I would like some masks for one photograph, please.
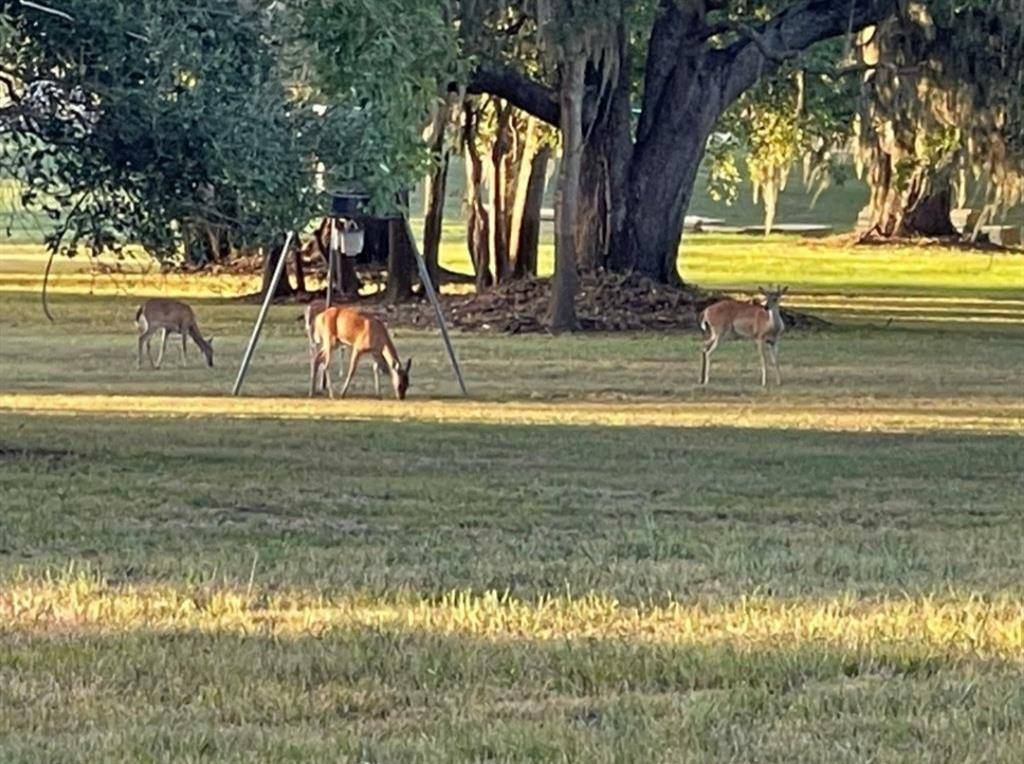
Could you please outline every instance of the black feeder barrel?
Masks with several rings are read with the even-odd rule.
[[[330,217],[347,218],[355,218],[363,216],[363,208],[368,199],[368,195],[356,193],[335,193],[331,195],[330,212]]]

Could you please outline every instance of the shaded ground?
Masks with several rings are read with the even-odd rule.
[[[723,296],[690,287],[677,287],[658,284],[645,277],[607,273],[582,274],[575,306],[580,327],[584,331],[639,331],[697,329],[699,312]],[[492,330],[514,334],[546,331],[546,316],[550,303],[551,281],[547,279],[530,279],[504,285],[481,294],[445,295],[443,301],[447,321],[456,328],[467,330]],[[413,304],[380,306],[390,320],[396,323],[420,327],[431,327],[437,323],[433,308],[424,300]],[[788,328],[821,328],[827,325],[826,321],[784,308],[783,316]]]

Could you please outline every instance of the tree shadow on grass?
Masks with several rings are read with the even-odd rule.
[[[951,434],[852,434],[741,428],[531,426],[375,421],[324,421],[12,416],[0,446],[18,457],[0,461],[0,483],[5,495],[0,546],[0,578],[22,569],[35,574],[85,564],[115,581],[218,580],[348,591],[509,590],[521,596],[597,590],[629,602],[685,596],[732,596],[753,591],[778,595],[1019,590],[1024,551],[1019,543],[1018,480],[1022,456],[1014,436]],[[34,458],[36,448],[74,449],[75,459]]]

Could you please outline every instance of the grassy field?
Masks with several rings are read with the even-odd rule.
[[[717,352],[710,389],[698,389],[698,337],[690,333],[563,337],[456,335],[472,399],[460,399],[435,334],[397,330],[396,345],[415,360],[409,401],[375,400],[366,370],[349,401],[307,400],[305,347],[295,306],[275,306],[241,399],[227,395],[256,308],[227,298],[252,286],[236,279],[200,282],[154,276],[102,277],[62,270],[55,283],[55,326],[44,323],[38,306],[39,252],[23,248],[0,267],[0,761],[898,761],[1017,762],[1024,747],[1024,400],[1024,258],[929,251],[846,251],[790,240],[693,237],[683,262],[688,279],[727,290],[775,280],[795,284],[793,301],[838,321],[831,331],[786,335],[780,349],[785,386],[761,391],[754,348],[732,343]],[[140,293],[192,294],[205,333],[216,336],[217,366],[180,368],[174,343],[163,371],[135,370],[132,316]]]

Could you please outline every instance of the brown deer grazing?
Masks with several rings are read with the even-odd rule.
[[[142,369],[144,345],[151,366],[157,369],[161,366],[169,333],[182,334],[182,365],[187,366],[187,338],[191,337],[205,357],[208,366],[213,367],[213,338],[204,339],[199,330],[193,310],[186,303],[164,298],[153,298],[142,304],[136,312],[135,319],[138,329],[138,367]],[[157,359],[154,365],[150,344],[152,335],[158,331],[162,331],[161,345]]]
[[[707,336],[702,351],[701,384],[706,385],[709,379],[711,355],[721,340],[735,337],[754,340],[757,344],[761,362],[761,386],[767,386],[767,373],[765,351],[767,347],[776,377],[777,384],[781,386],[781,376],[778,363],[777,344],[785,328],[780,312],[779,303],[789,287],[781,287],[774,290],[759,289],[765,300],[765,307],[729,299],[718,301],[707,308],[700,314],[700,326]]]
[[[314,395],[318,369],[322,364],[326,384],[330,397],[334,397],[329,370],[332,350],[335,344],[340,343],[349,347],[350,355],[347,374],[340,395],[345,397],[361,357],[365,354],[372,355],[376,395],[380,397],[380,370],[386,370],[390,375],[396,398],[404,400],[409,384],[409,372],[412,360],[402,364],[384,323],[378,319],[349,307],[329,307],[317,314],[313,321],[313,340],[320,345],[311,362],[310,387],[310,397]]]

